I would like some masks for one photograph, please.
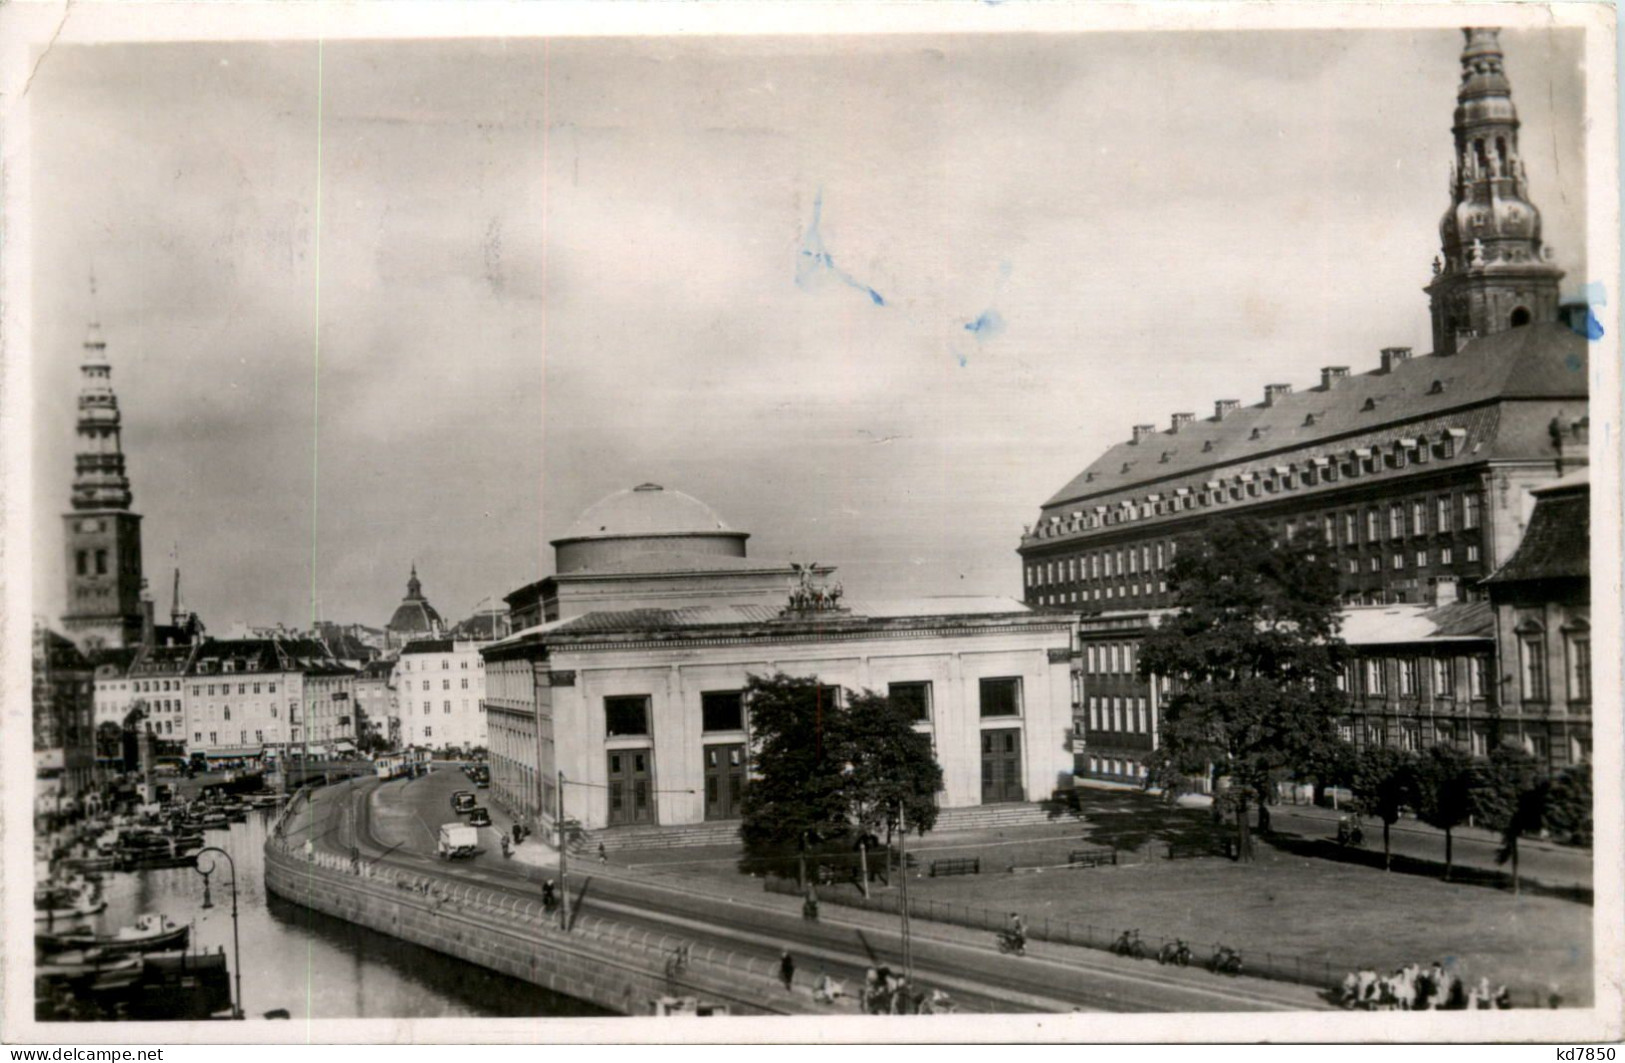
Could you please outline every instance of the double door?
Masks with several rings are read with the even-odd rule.
[[[745,745],[736,743],[704,746],[705,819],[710,820],[723,820],[738,819],[742,814],[742,801],[745,779]]]
[[[654,819],[650,764],[652,752],[649,748],[609,751],[608,756],[608,792],[609,800],[608,821],[610,826],[651,823]]]
[[[1024,801],[1021,758],[1021,728],[1010,728],[981,731],[982,804],[987,804]]]

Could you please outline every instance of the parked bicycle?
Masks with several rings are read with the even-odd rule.
[[[1111,947],[1111,951],[1117,955],[1130,956],[1137,959],[1143,959],[1146,955],[1146,948],[1140,936],[1140,932],[1137,928],[1132,930],[1124,930]]]
[[[1181,938],[1163,945],[1158,955],[1159,965],[1175,964],[1179,966],[1188,966],[1192,958],[1192,951],[1188,944]]]
[[[1243,965],[1242,957],[1239,951],[1221,943],[1216,949],[1209,963],[1209,968],[1212,972],[1234,975],[1241,973]]]
[[[1363,845],[1364,838],[1362,829],[1357,819],[1348,816],[1340,817],[1336,836],[1338,845],[1359,847]]]

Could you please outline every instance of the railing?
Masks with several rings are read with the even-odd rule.
[[[1330,961],[1270,952],[1256,952],[1242,947],[1245,975],[1326,988],[1340,984]],[[1009,911],[915,896],[910,898],[909,915],[911,920],[929,920],[996,933],[1006,928]],[[1107,951],[1124,929],[1044,916],[1038,916],[1027,925],[1028,938]],[[900,894],[892,891],[873,891],[869,897],[842,889],[820,891],[819,901],[890,914],[901,914]],[[763,886],[767,892],[799,896],[802,891],[794,880],[767,877]],[[1143,935],[1149,957],[1154,959],[1164,944],[1172,943],[1177,939]],[[1208,961],[1188,938],[1184,940],[1199,954],[1193,958],[1193,965],[1203,965]],[[1208,953],[1218,950],[1219,942],[1212,942]]]

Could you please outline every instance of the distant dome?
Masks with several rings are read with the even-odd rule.
[[[385,630],[392,640],[397,643],[416,635],[438,635],[442,626],[442,618],[422,594],[421,587],[414,565],[408,583],[407,594],[395,611]]]
[[[663,555],[717,555],[744,557],[747,533],[733,530],[710,507],[689,495],[649,482],[610,495],[584,511],[563,536],[551,543],[556,549],[558,571],[562,573],[592,568],[610,562],[651,555],[652,572],[667,567],[657,559]]]

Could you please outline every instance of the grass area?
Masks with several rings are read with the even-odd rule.
[[[990,920],[1018,910],[1035,930],[1072,923],[1071,938],[1082,941],[1088,926],[1096,940],[1108,940],[1123,928],[1139,927],[1148,943],[1179,937],[1191,942],[1200,961],[1218,941],[1240,948],[1248,958],[1343,972],[1368,964],[1383,972],[1407,963],[1444,962],[1472,981],[1481,976],[1512,988],[1520,1007],[1543,1001],[1554,990],[1571,1006],[1592,1002],[1591,906],[1529,891],[1520,897],[1481,885],[1443,882],[1431,875],[1405,874],[1334,858],[1337,850],[1291,835],[1257,840],[1255,862],[1246,866],[1215,856],[1168,860],[1168,845],[1202,851],[1212,842],[1213,828],[1206,811],[1167,807],[1155,798],[1129,792],[1099,791],[1086,796],[1081,819],[1044,826],[926,837],[909,846],[918,859],[909,889],[918,913],[955,906],[986,911]],[[737,847],[616,854],[625,862],[756,888],[736,871]],[[1064,863],[1069,850],[1103,846],[1120,849],[1124,863],[1114,867],[1010,873],[1008,867]],[[933,856],[980,856],[981,875],[936,879],[925,876]]]

